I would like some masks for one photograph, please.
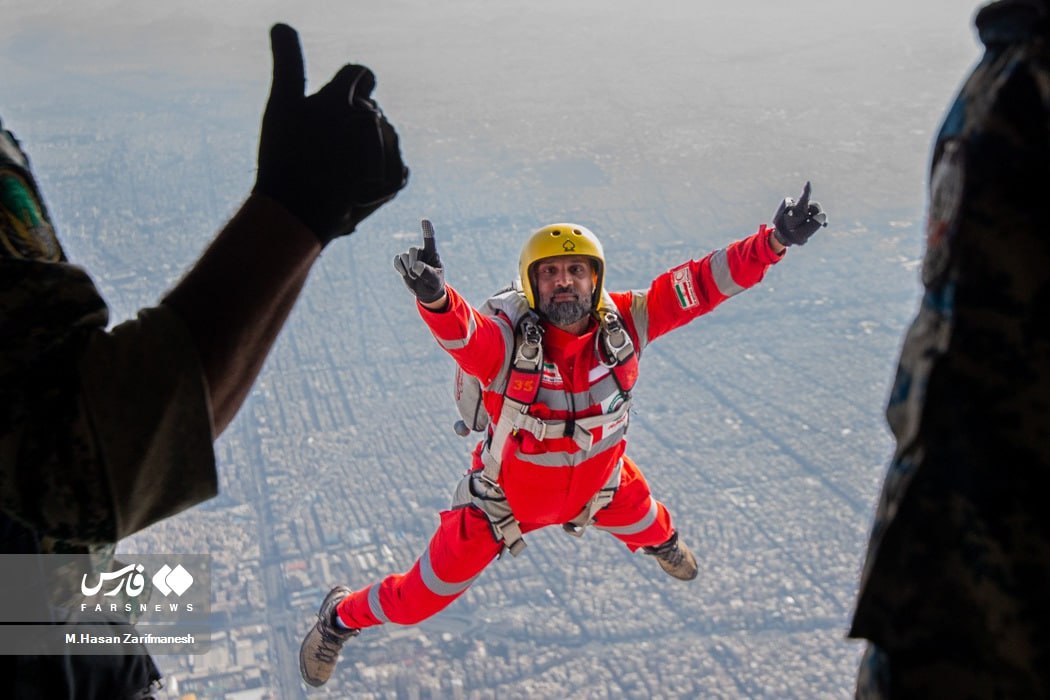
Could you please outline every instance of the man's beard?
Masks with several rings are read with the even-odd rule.
[[[539,311],[552,323],[557,326],[566,326],[574,324],[587,316],[590,312],[590,306],[582,301],[577,293],[575,300],[554,301],[554,296],[566,292],[572,292],[572,289],[558,289],[552,294],[551,298],[541,303]]]

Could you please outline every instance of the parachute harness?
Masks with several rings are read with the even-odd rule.
[[[484,469],[469,476],[470,499],[487,514],[496,539],[501,541],[514,557],[526,547],[519,522],[511,511],[499,482],[502,461],[510,438],[525,429],[539,441],[570,436],[582,451],[593,447],[595,430],[620,422],[627,414],[632,402],[630,391],[637,376],[637,360],[633,343],[616,311],[603,310],[598,314],[599,326],[595,342],[599,362],[609,369],[626,399],[611,413],[584,418],[572,418],[566,421],[549,421],[536,418],[528,413],[539,392],[543,368],[542,328],[537,315],[531,309],[521,317],[515,330],[515,348],[504,392],[504,398],[500,414],[481,453]],[[621,460],[606,483],[573,519],[562,526],[565,532],[580,537],[598,512],[612,501],[620,480]]]

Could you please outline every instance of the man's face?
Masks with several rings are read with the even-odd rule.
[[[587,317],[591,308],[591,302],[595,281],[595,273],[591,260],[584,256],[560,256],[540,259],[533,266],[534,281],[538,308],[555,326],[564,327],[571,326]]]

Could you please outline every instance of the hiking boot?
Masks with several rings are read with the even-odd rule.
[[[318,620],[303,640],[300,650],[299,659],[301,676],[308,685],[318,687],[326,683],[335,667],[342,646],[349,638],[359,635],[360,629],[343,629],[336,624],[334,616],[337,605],[352,592],[348,587],[338,586],[330,591],[322,603],[317,616]]]
[[[698,565],[695,557],[686,545],[680,543],[677,530],[667,541],[660,545],[652,547],[643,547],[643,552],[654,556],[663,570],[674,578],[687,581],[695,579],[698,573]]]

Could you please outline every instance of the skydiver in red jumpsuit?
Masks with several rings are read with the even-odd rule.
[[[446,283],[431,224],[424,219],[424,246],[396,256],[393,264],[417,298],[419,312],[436,339],[466,374],[477,378],[490,422],[474,452],[471,469],[461,482],[425,552],[409,570],[355,591],[339,585],[327,595],[300,651],[300,669],[305,682],[318,687],[329,679],[343,643],[362,629],[384,623],[415,624],[441,611],[461,595],[506,546],[514,555],[524,546],[521,534],[550,525],[561,525],[575,533],[588,525],[610,533],[632,550],[651,554],[668,574],[683,581],[695,579],[698,569],[694,555],[680,539],[666,507],[652,496],[644,475],[625,452],[631,388],[637,375],[637,359],[649,342],[713,309],[726,299],[758,283],[790,245],[803,245],[826,221],[819,204],[809,201],[809,182],[799,200],[785,199],[773,218],[774,227],[760,226],[758,232],[696,261],[689,261],[658,276],[646,291],[607,293],[604,288],[605,259],[601,244],[592,231],[572,223],[541,227],[525,243],[519,261],[520,285],[498,297],[495,316],[475,309]],[[525,347],[519,322],[532,313],[537,322],[543,361],[534,374],[514,372],[515,356]],[[627,354],[619,361],[608,352],[608,325],[618,325]],[[515,388],[531,381],[538,378],[538,392],[515,403]]]

